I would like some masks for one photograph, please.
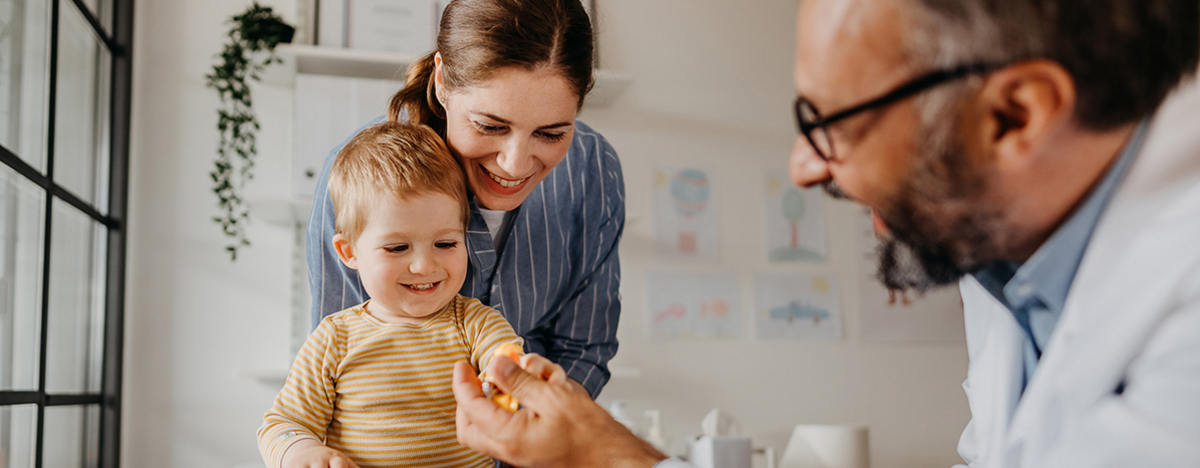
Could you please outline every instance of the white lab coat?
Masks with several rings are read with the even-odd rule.
[[[1102,214],[1066,300],[1063,313],[1023,398],[1018,399],[1023,372],[1021,355],[1024,333],[1011,314],[970,276],[960,283],[965,309],[965,322],[970,364],[964,387],[973,417],[960,438],[959,453],[972,468],[1106,467],[1119,468],[1162,467],[1200,467],[1200,87],[1192,82],[1172,95],[1154,118],[1140,155]],[[1124,394],[1114,392],[1124,381]]]

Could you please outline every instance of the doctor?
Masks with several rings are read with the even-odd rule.
[[[922,290],[958,282],[964,298],[970,366],[965,386],[973,416],[960,441],[959,454],[972,467],[1200,467],[1200,88],[1191,83],[1175,89],[1196,70],[1200,49],[1200,2],[1185,0],[805,0],[800,9],[795,80],[800,133],[790,161],[793,180],[804,187],[817,184],[872,208],[877,232],[885,238],[878,275],[890,288]],[[527,466],[682,466],[631,438],[589,401],[498,360],[492,374],[528,406],[514,415],[488,405],[467,368],[456,369],[460,441],[498,457]],[[532,358],[526,369],[544,377],[562,373],[547,361]]]

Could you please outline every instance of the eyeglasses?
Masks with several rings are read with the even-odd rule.
[[[794,104],[794,110],[799,130],[807,139],[818,156],[825,161],[836,159],[828,129],[831,124],[868,110],[888,105],[941,84],[976,74],[989,73],[1006,65],[1002,64],[990,64],[980,63],[960,66],[948,69],[939,70],[922,75],[903,84],[875,98],[824,117],[820,113],[813,104],[803,97],[797,97]]]

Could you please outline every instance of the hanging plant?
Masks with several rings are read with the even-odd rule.
[[[249,80],[259,81],[261,71],[268,65],[281,61],[274,51],[277,44],[290,42],[295,31],[268,7],[264,7],[255,2],[244,12],[231,18],[227,41],[217,63],[205,77],[207,86],[216,90],[220,99],[217,124],[220,140],[213,169],[210,174],[213,183],[212,190],[218,199],[219,216],[212,217],[230,242],[225,248],[233,262],[237,259],[238,249],[251,245],[245,234],[249,213],[243,192],[246,182],[253,178],[253,170],[256,153],[256,134],[260,127],[253,108]]]

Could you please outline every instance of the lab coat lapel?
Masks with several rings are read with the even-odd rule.
[[[965,320],[971,364],[967,381],[972,416],[971,431],[985,436],[985,440],[966,441],[975,448],[991,452],[1002,448],[1014,410],[1020,396],[1023,377],[1022,356],[1023,333],[1010,311],[997,300],[972,278],[968,277],[962,282],[961,289],[966,307]],[[982,453],[983,459],[996,459],[996,453]],[[963,437],[974,437],[969,433]]]
[[[1192,247],[1170,238],[1160,238],[1156,226],[1173,221],[1166,208],[1186,189],[1187,182],[1179,183],[1178,190],[1171,188],[1170,175],[1179,173],[1180,154],[1161,140],[1179,129],[1153,128],[1127,179],[1118,189],[1096,228],[1072,285],[1059,323],[1033,377],[1016,409],[1007,445],[1010,455],[1029,461],[1050,449],[1062,433],[1064,422],[1074,420],[1100,399],[1117,391],[1127,368],[1169,309],[1165,304],[1174,285],[1158,278],[1177,278],[1187,273],[1163,270],[1186,265],[1171,258],[1178,249]],[[1013,463],[1018,459],[1006,457],[1011,466],[1032,466],[1032,463]]]
[[[1140,311],[1147,307],[1147,293],[1153,294],[1154,284],[1143,284],[1148,278],[1133,278],[1114,272],[1135,271],[1138,252],[1146,250],[1144,245],[1129,245],[1131,233],[1118,227],[1110,230],[1098,231],[1088,249],[1066,302],[1061,319],[1014,414],[1007,446],[1021,453],[1041,452],[1032,446],[1053,442],[1062,429],[1059,424],[1069,419],[1066,415],[1078,411],[1115,390],[1120,382],[1121,372],[1132,358],[1128,350],[1138,348],[1127,341],[1145,334],[1138,331],[1153,323],[1153,318],[1142,314],[1121,312]],[[1114,218],[1125,218],[1125,226],[1137,224],[1137,220],[1115,215]]]

